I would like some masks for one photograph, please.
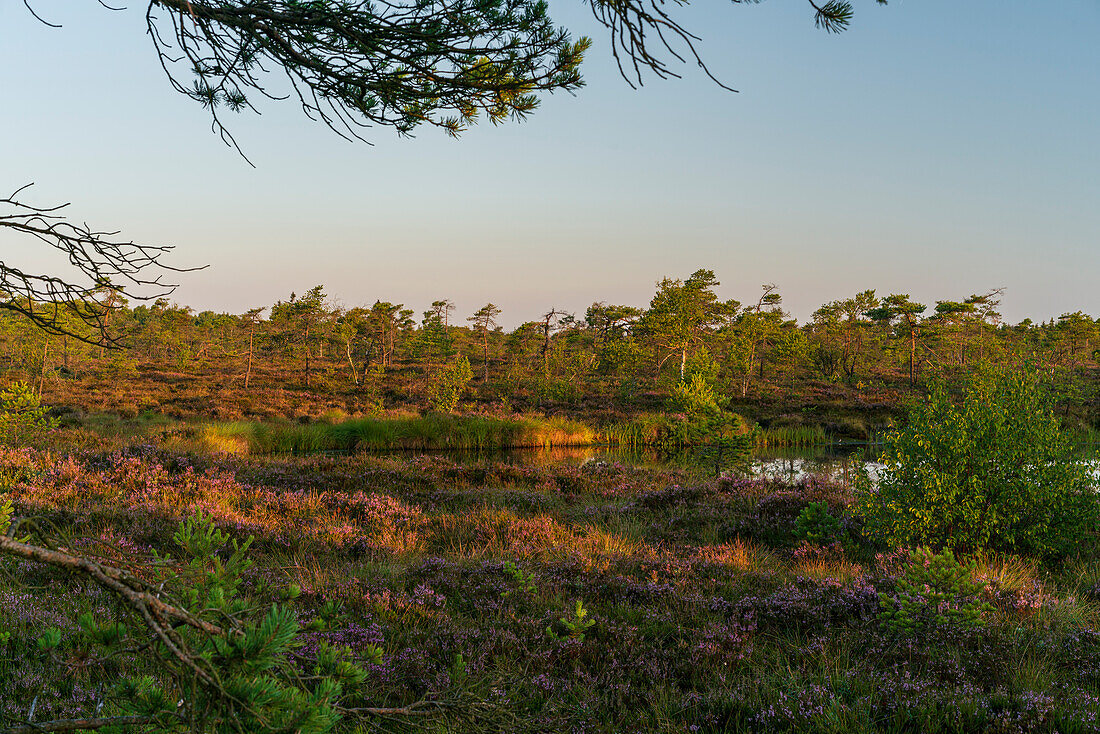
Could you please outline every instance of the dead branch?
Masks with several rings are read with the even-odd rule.
[[[42,722],[21,724],[6,730],[1,734],[42,734],[48,732],[84,731],[98,729],[110,726],[136,726],[153,723],[158,719],[150,716],[123,716],[121,717],[113,717],[78,719],[65,719]]]
[[[0,260],[0,309],[21,314],[49,333],[67,336],[95,345],[117,346],[117,339],[108,332],[110,313],[125,305],[126,299],[147,300],[168,296],[177,285],[164,281],[164,271],[181,272],[188,270],[168,266],[160,259],[173,249],[167,246],[154,246],[116,239],[117,231],[102,231],[67,220],[61,213],[68,205],[38,206],[20,200],[20,194],[29,188],[29,184],[0,199],[0,229],[34,238],[64,255],[73,269],[75,279],[32,273]]]
[[[0,535],[0,553],[49,565],[88,577],[104,588],[114,593],[142,619],[146,626],[176,660],[190,669],[205,683],[216,684],[212,677],[183,647],[172,626],[173,622],[189,626],[204,633],[222,637],[239,633],[204,621],[186,610],[161,600],[150,586],[127,571],[63,552],[20,542],[10,537]]]

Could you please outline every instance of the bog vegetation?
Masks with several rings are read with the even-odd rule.
[[[713,277],[696,274],[688,282],[664,281],[652,305],[606,325],[591,310],[583,322],[554,315],[512,333],[474,329],[452,326],[443,302],[421,324],[351,336],[347,312],[323,311],[298,342],[293,321],[225,318],[222,348],[171,341],[180,333],[198,334],[204,319],[167,305],[114,312],[133,345],[113,354],[62,343],[58,367],[56,346],[8,321],[9,379],[0,406],[0,732],[100,730],[154,732],[580,731],[597,732],[1083,732],[1100,731],[1100,556],[1096,471],[1079,439],[1094,425],[1095,320],[1068,316],[1048,324],[996,325],[987,309],[953,325],[942,308],[918,327],[873,314],[887,302],[865,294],[854,317],[799,327],[781,313],[773,290],[748,310],[713,299]],[[741,455],[756,444],[835,438],[843,421],[885,426],[879,466],[850,483],[831,475],[785,481],[742,474],[740,464],[679,469],[597,462],[530,465],[367,450],[588,443],[707,444]],[[829,372],[822,354],[848,345],[851,370]],[[157,345],[145,343],[146,325],[177,318]],[[185,385],[213,375],[226,381],[206,395]],[[724,313],[681,329],[670,315]],[[101,413],[145,394],[128,419]],[[671,293],[703,309],[662,312]],[[250,350],[234,352],[244,323]]]
[[[1043,323],[1003,323],[997,292],[921,305],[903,294],[879,295],[871,290],[822,305],[804,325],[783,312],[780,292],[771,284],[741,301],[719,297],[716,274],[701,269],[684,279],[663,278],[647,307],[594,303],[581,315],[552,308],[508,331],[497,324],[504,316],[491,302],[465,317],[443,299],[419,315],[402,304],[377,301],[371,307],[336,307],[320,287],[241,315],[200,312],[164,301],[130,307],[121,297],[104,299],[115,305],[103,317],[124,348],[113,350],[84,344],[72,337],[46,335],[19,317],[0,312],[0,364],[9,381],[24,379],[50,404],[78,414],[108,413],[129,418],[152,415],[225,422],[253,421],[338,422],[341,417],[385,416],[389,412],[477,413],[505,417],[536,414],[570,417],[613,435],[660,433],[654,415],[681,414],[729,423],[737,413],[766,430],[769,443],[807,443],[825,437],[867,439],[896,421],[906,397],[922,394],[934,380],[944,380],[950,390],[979,363],[1034,366],[1055,400],[1060,422],[1084,433],[1097,426],[1098,320],[1082,313],[1067,313]],[[85,326],[75,321],[64,325],[78,335]]]

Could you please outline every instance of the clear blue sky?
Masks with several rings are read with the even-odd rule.
[[[38,202],[73,201],[72,214],[97,226],[122,229],[127,237],[177,246],[174,262],[211,267],[183,277],[174,300],[202,309],[241,311],[321,283],[346,305],[397,300],[422,311],[432,299],[450,297],[463,317],[491,299],[510,326],[557,305],[581,313],[594,300],[645,305],[662,275],[684,277],[702,266],[717,271],[723,297],[749,301],[765,281],[779,284],[786,307],[803,321],[820,304],[870,287],[934,302],[1005,286],[1003,312],[1009,321],[1046,318],[1077,309],[1100,312],[1100,2],[1027,3],[1020,0],[894,0],[888,8],[857,1],[853,29],[836,37],[814,29],[808,3],[784,0],[746,6],[701,0],[683,18],[705,37],[701,47],[715,74],[742,92],[726,94],[689,66],[682,81],[654,82],[634,92],[616,75],[602,35],[578,0],[551,0],[554,19],[597,42],[584,66],[588,85],[575,96],[554,95],[525,124],[478,125],[457,142],[427,128],[408,141],[383,128],[367,132],[375,146],[347,143],[304,118],[293,104],[266,103],[261,117],[245,114],[231,120],[233,131],[257,167],[252,169],[211,134],[205,112],[168,87],[144,31],[141,3],[116,14],[86,0],[35,5],[62,29],[40,26],[18,2],[0,3],[0,189],[33,181]],[[0,238],[0,257],[16,264],[48,264],[33,249]]]

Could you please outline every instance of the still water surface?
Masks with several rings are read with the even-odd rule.
[[[618,463],[641,467],[685,469],[712,476],[722,473],[733,473],[795,481],[806,475],[824,475],[846,480],[865,466],[873,472],[875,465],[865,459],[877,456],[879,446],[865,444],[845,443],[800,448],[774,449],[755,452],[747,463],[737,460],[729,451],[711,447],[691,447],[673,450],[603,446],[499,449],[489,450],[434,451],[432,455],[443,456],[461,463],[505,462],[526,465],[580,465],[590,462]]]

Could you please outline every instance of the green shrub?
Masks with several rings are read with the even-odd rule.
[[[974,562],[964,565],[958,562],[949,549],[934,555],[926,546],[915,550],[898,583],[896,598],[881,592],[879,621],[892,632],[911,634],[931,624],[960,628],[971,628],[983,626],[982,613],[994,611],[992,606],[976,598],[982,587],[971,580],[975,567]]]
[[[558,622],[564,632],[555,631],[553,624],[546,627],[546,633],[549,638],[555,641],[560,641],[564,639],[570,639],[579,642],[584,642],[586,633],[595,625],[595,620],[588,617],[589,611],[584,607],[582,599],[578,599],[571,615],[559,617]]]
[[[17,382],[0,392],[0,444],[15,445],[23,445],[36,442],[48,430],[55,426],[55,421],[47,417],[48,408],[42,406],[33,388],[25,382]]]
[[[876,488],[865,475],[857,484],[858,509],[873,536],[895,545],[927,545],[967,550],[990,549],[1048,557],[1065,555],[1079,543],[1083,535],[1095,529],[1099,505],[1087,464],[1075,455],[1073,447],[1060,430],[1047,397],[1034,374],[983,368],[971,379],[959,404],[952,402],[943,383],[935,384],[929,397],[912,408],[906,428],[888,434]]]
[[[805,540],[814,544],[826,544],[837,539],[841,530],[839,521],[829,513],[827,502],[813,502],[803,508],[795,522],[794,534],[797,540]]]
[[[451,413],[457,406],[460,399],[473,377],[473,372],[468,360],[464,356],[460,356],[455,362],[436,373],[429,387],[428,396],[429,408],[434,411],[445,413]]]
[[[341,718],[350,697],[356,696],[367,675],[348,649],[321,642],[306,656],[302,656],[303,631],[317,626],[303,628],[291,608],[250,597],[242,587],[243,577],[251,568],[251,540],[238,544],[200,514],[180,524],[174,539],[181,556],[177,562],[163,557],[143,569],[151,577],[163,575],[157,584],[139,584],[123,571],[112,569],[99,572],[129,589],[114,611],[102,608],[80,614],[71,633],[50,627],[35,641],[39,654],[55,657],[61,648],[74,651],[89,664],[107,664],[117,682],[100,705],[105,716],[135,717],[146,732],[233,732],[322,734],[331,730]],[[381,651],[368,651],[367,662],[381,663]],[[284,598],[296,597],[298,589],[287,590]],[[322,608],[321,618],[338,616]],[[43,726],[43,731],[62,730]]]
[[[690,415],[718,415],[728,400],[719,397],[715,390],[702,374],[696,373],[691,377],[690,382],[682,381],[674,386],[670,401],[672,409]]]

